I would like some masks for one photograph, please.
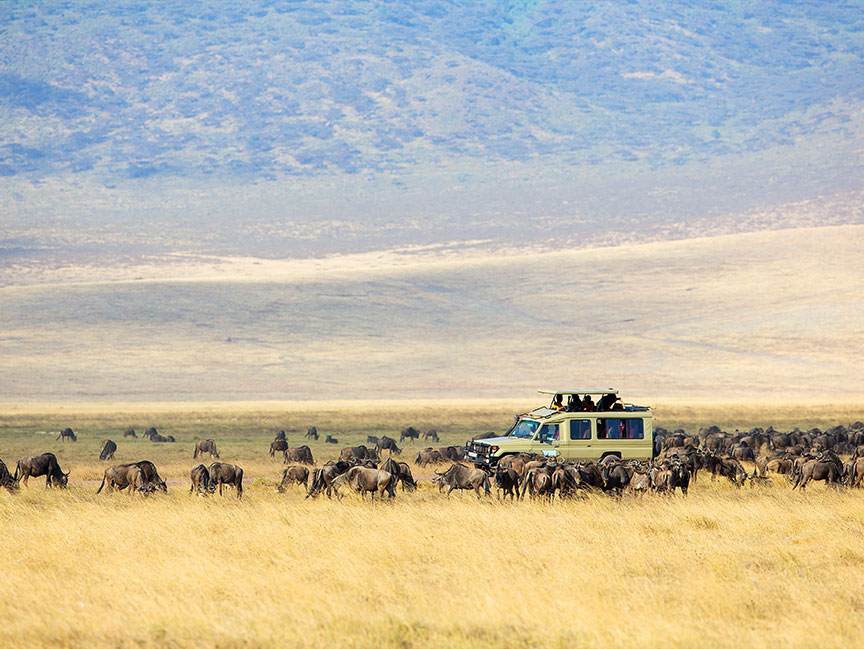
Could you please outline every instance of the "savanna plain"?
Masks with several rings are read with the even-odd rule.
[[[420,485],[416,492],[398,491],[393,501],[369,502],[349,493],[343,499],[308,498],[299,486],[277,493],[282,459],[267,452],[276,430],[285,429],[290,445],[301,445],[308,425],[318,426],[322,441],[309,443],[318,465],[374,434],[396,436],[407,425],[438,428],[442,445],[461,443],[476,432],[503,431],[516,413],[537,404],[506,401],[283,404],[5,404],[0,412],[0,457],[13,469],[18,458],[51,451],[70,475],[69,489],[47,489],[39,478],[14,493],[0,492],[5,551],[0,556],[5,596],[0,601],[0,620],[9,646],[85,647],[529,647],[693,647],[850,647],[864,632],[864,491],[825,489],[820,483],[795,493],[782,476],[763,486],[737,489],[729,482],[701,475],[688,495],[613,498],[593,493],[567,502],[508,502],[466,494],[447,498],[430,482],[433,470],[412,465],[421,443],[402,445]],[[714,423],[727,430],[773,425],[777,430],[831,426],[864,419],[864,404],[765,406],[693,403],[656,405],[655,424],[692,432]],[[222,460],[243,466],[247,483],[243,497],[190,495],[188,478],[195,439],[215,438]],[[168,483],[168,493],[148,497],[95,493],[107,464],[151,459]],[[151,425],[178,441],[163,444],[121,436],[130,425],[140,432]],[[97,460],[101,442],[110,437],[119,445],[114,463]],[[77,443],[57,441],[57,431],[69,425],[79,434]],[[338,438],[339,445],[324,445],[326,433]]]

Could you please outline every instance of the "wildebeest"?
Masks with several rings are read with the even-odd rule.
[[[101,492],[103,488],[107,486],[106,492],[110,492],[115,489],[122,490],[128,487],[130,490],[130,496],[134,496],[136,490],[145,493],[154,490],[154,486],[148,483],[140,466],[135,463],[130,464],[116,465],[105,470],[102,482],[97,490],[97,494]]]
[[[129,427],[124,431],[123,436],[124,438],[128,437],[137,438],[137,435],[134,429],[135,428]]]
[[[142,470],[146,485],[154,488],[151,490],[159,489],[166,493],[167,493],[167,484],[159,475],[155,465],[150,461],[145,460],[134,463]]]
[[[476,435],[471,438],[472,441],[476,441],[485,439],[489,439],[499,437],[501,436],[498,433],[491,431]]]
[[[451,460],[456,461],[460,461],[464,459],[465,455],[465,447],[450,446],[445,447],[441,447],[437,450],[445,457]]]
[[[208,469],[205,465],[199,464],[191,470],[190,475],[191,481],[190,494],[196,491],[200,493],[206,494],[211,492],[211,483]]]
[[[387,436],[382,436],[376,444],[376,450],[380,457],[380,455],[383,450],[389,450],[391,455],[394,454],[401,454],[402,450],[397,445],[396,440]]]
[[[617,495],[621,495],[626,487],[629,486],[632,475],[632,469],[620,463],[612,463],[604,465],[601,470],[604,481],[604,491],[611,492]]]
[[[285,441],[286,439],[286,434],[284,430],[278,430],[276,434],[274,441]]]
[[[6,465],[0,459],[0,487],[4,487],[11,492],[18,489],[18,481],[9,471]]]
[[[161,443],[174,442],[176,441],[173,436],[164,436],[158,433],[157,429],[154,427],[149,427],[142,436],[146,438],[149,438],[151,442],[157,442]]]
[[[110,459],[113,459],[117,448],[116,443],[109,439],[106,439],[103,443],[100,453],[99,459],[103,461]]]
[[[197,440],[193,455],[193,459],[197,458],[199,454],[208,453],[214,458],[219,459],[219,456],[214,439],[207,439],[203,440]]]
[[[527,472],[522,481],[522,488],[521,495],[523,499],[527,492],[532,499],[539,497],[544,497],[551,500],[554,495],[554,489],[552,476],[554,471],[544,463],[542,465],[527,470]]]
[[[399,442],[403,442],[407,439],[411,441],[412,443],[419,438],[420,434],[415,428],[410,426],[402,430]]]
[[[440,451],[430,447],[419,452],[415,462],[418,466],[424,466],[430,464],[436,464],[445,463],[449,461],[446,457],[442,455]]]
[[[58,487],[65,488],[67,485],[69,472],[63,473],[58,463],[56,456],[52,453],[44,453],[41,455],[22,459],[18,461],[15,472],[14,479],[17,481],[23,478],[24,484],[27,485],[29,477],[38,477],[44,475],[46,476],[46,487]]]
[[[630,482],[627,488],[628,492],[636,494],[645,494],[651,487],[651,477],[649,472],[635,467]]]
[[[307,493],[306,497],[315,496],[322,491],[326,489],[328,498],[332,495],[332,483],[335,478],[348,471],[351,467],[347,462],[341,461],[337,462],[329,461],[322,467],[313,471],[312,483]]]
[[[340,443],[339,442],[338,438],[336,438],[328,434],[325,439],[325,443],[336,444]]]
[[[840,482],[841,472],[836,463],[830,461],[810,460],[805,463],[797,474],[793,485],[793,489],[800,487],[803,491],[811,480],[824,480],[826,483],[826,487],[835,486],[839,486]]]
[[[74,442],[78,440],[75,434],[72,429],[67,427],[59,432],[58,436],[55,441],[57,440],[61,440],[65,442],[67,439]]]
[[[312,426],[307,429],[306,435],[305,433],[304,438],[311,439],[318,441],[319,437],[319,434],[316,426]]]
[[[276,439],[271,443],[269,453],[270,457],[274,457],[276,452],[283,452],[283,460],[287,461],[287,457],[285,457],[285,453],[288,448],[287,442],[283,439]]]
[[[846,484],[854,488],[860,487],[864,478],[864,458],[857,457],[859,458],[853,458],[848,464],[848,468],[846,472]]]
[[[366,443],[377,447],[379,440],[380,439],[376,436],[367,435],[367,438]]]
[[[510,494],[511,500],[519,498],[519,474],[513,468],[509,468],[498,466],[494,475],[494,479],[498,492],[498,499],[501,500],[503,491],[504,499]]]
[[[309,469],[304,466],[290,466],[283,470],[281,481],[277,489],[279,492],[283,492],[289,484],[298,484],[306,487],[308,483],[309,473]]]
[[[434,481],[438,484],[440,488],[449,487],[447,494],[449,496],[454,489],[473,489],[479,499],[483,496],[480,490],[482,486],[486,496],[490,495],[490,483],[488,474],[483,469],[471,468],[463,464],[455,464],[443,473],[435,472],[437,476]]]
[[[423,441],[431,440],[430,439],[436,443],[440,441],[438,433],[436,429],[427,429],[423,434]]]
[[[362,498],[365,493],[370,493],[370,498],[373,499],[376,492],[381,499],[386,492],[389,498],[393,498],[395,494],[395,487],[396,477],[392,474],[383,470],[357,466],[351,468],[345,473],[335,478],[331,484],[338,497],[339,488],[346,485],[360,494]]]
[[[283,463],[296,462],[301,464],[314,465],[314,459],[309,446],[307,444],[299,447],[285,449],[283,456],[284,456]]]
[[[232,464],[217,462],[213,462],[208,469],[211,483],[211,490],[215,491],[215,489],[218,485],[220,497],[222,494],[222,484],[235,487],[238,499],[242,497],[243,489],[242,481],[243,477],[243,470],[238,466]]]
[[[389,458],[381,465],[380,469],[389,472],[402,483],[403,492],[406,488],[417,489],[417,484],[413,477],[409,466],[403,462],[398,462],[391,458]]]
[[[350,447],[343,448],[340,452],[339,460],[348,462],[355,460],[378,459],[377,451],[374,449],[370,449],[363,445]]]

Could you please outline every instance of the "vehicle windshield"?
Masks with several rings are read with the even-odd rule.
[[[536,431],[539,426],[539,422],[528,420],[520,420],[513,428],[508,436],[529,439],[533,438]]]

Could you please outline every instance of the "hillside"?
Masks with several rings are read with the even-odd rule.
[[[544,239],[552,229],[580,238],[600,232],[637,234],[658,224],[672,230],[695,219],[710,219],[723,231],[729,214],[809,200],[829,200],[861,190],[864,77],[864,10],[859,3],[751,3],[487,2],[225,2],[49,2],[36,4],[6,3],[0,8],[0,190],[7,199],[0,216],[0,254],[18,259],[34,255],[129,255],[176,250],[275,257],[304,256],[478,239],[506,242]],[[841,223],[860,223],[860,215],[842,215]]]
[[[180,258],[118,268],[85,267],[33,277],[31,283],[0,288],[2,400],[172,400],[487,397],[525,398],[541,385],[611,384],[653,402],[661,398],[822,400],[859,397],[864,387],[858,367],[864,355],[860,279],[864,274],[862,225],[747,234],[586,250],[534,251],[407,250],[344,256],[301,262],[243,258]]]

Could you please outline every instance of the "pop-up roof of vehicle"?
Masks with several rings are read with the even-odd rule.
[[[540,389],[537,391],[542,394],[547,394],[558,395],[556,394],[569,395],[577,394],[586,395],[595,395],[618,394],[618,391],[612,388],[609,388],[604,390],[581,389],[569,390],[562,390]]]

